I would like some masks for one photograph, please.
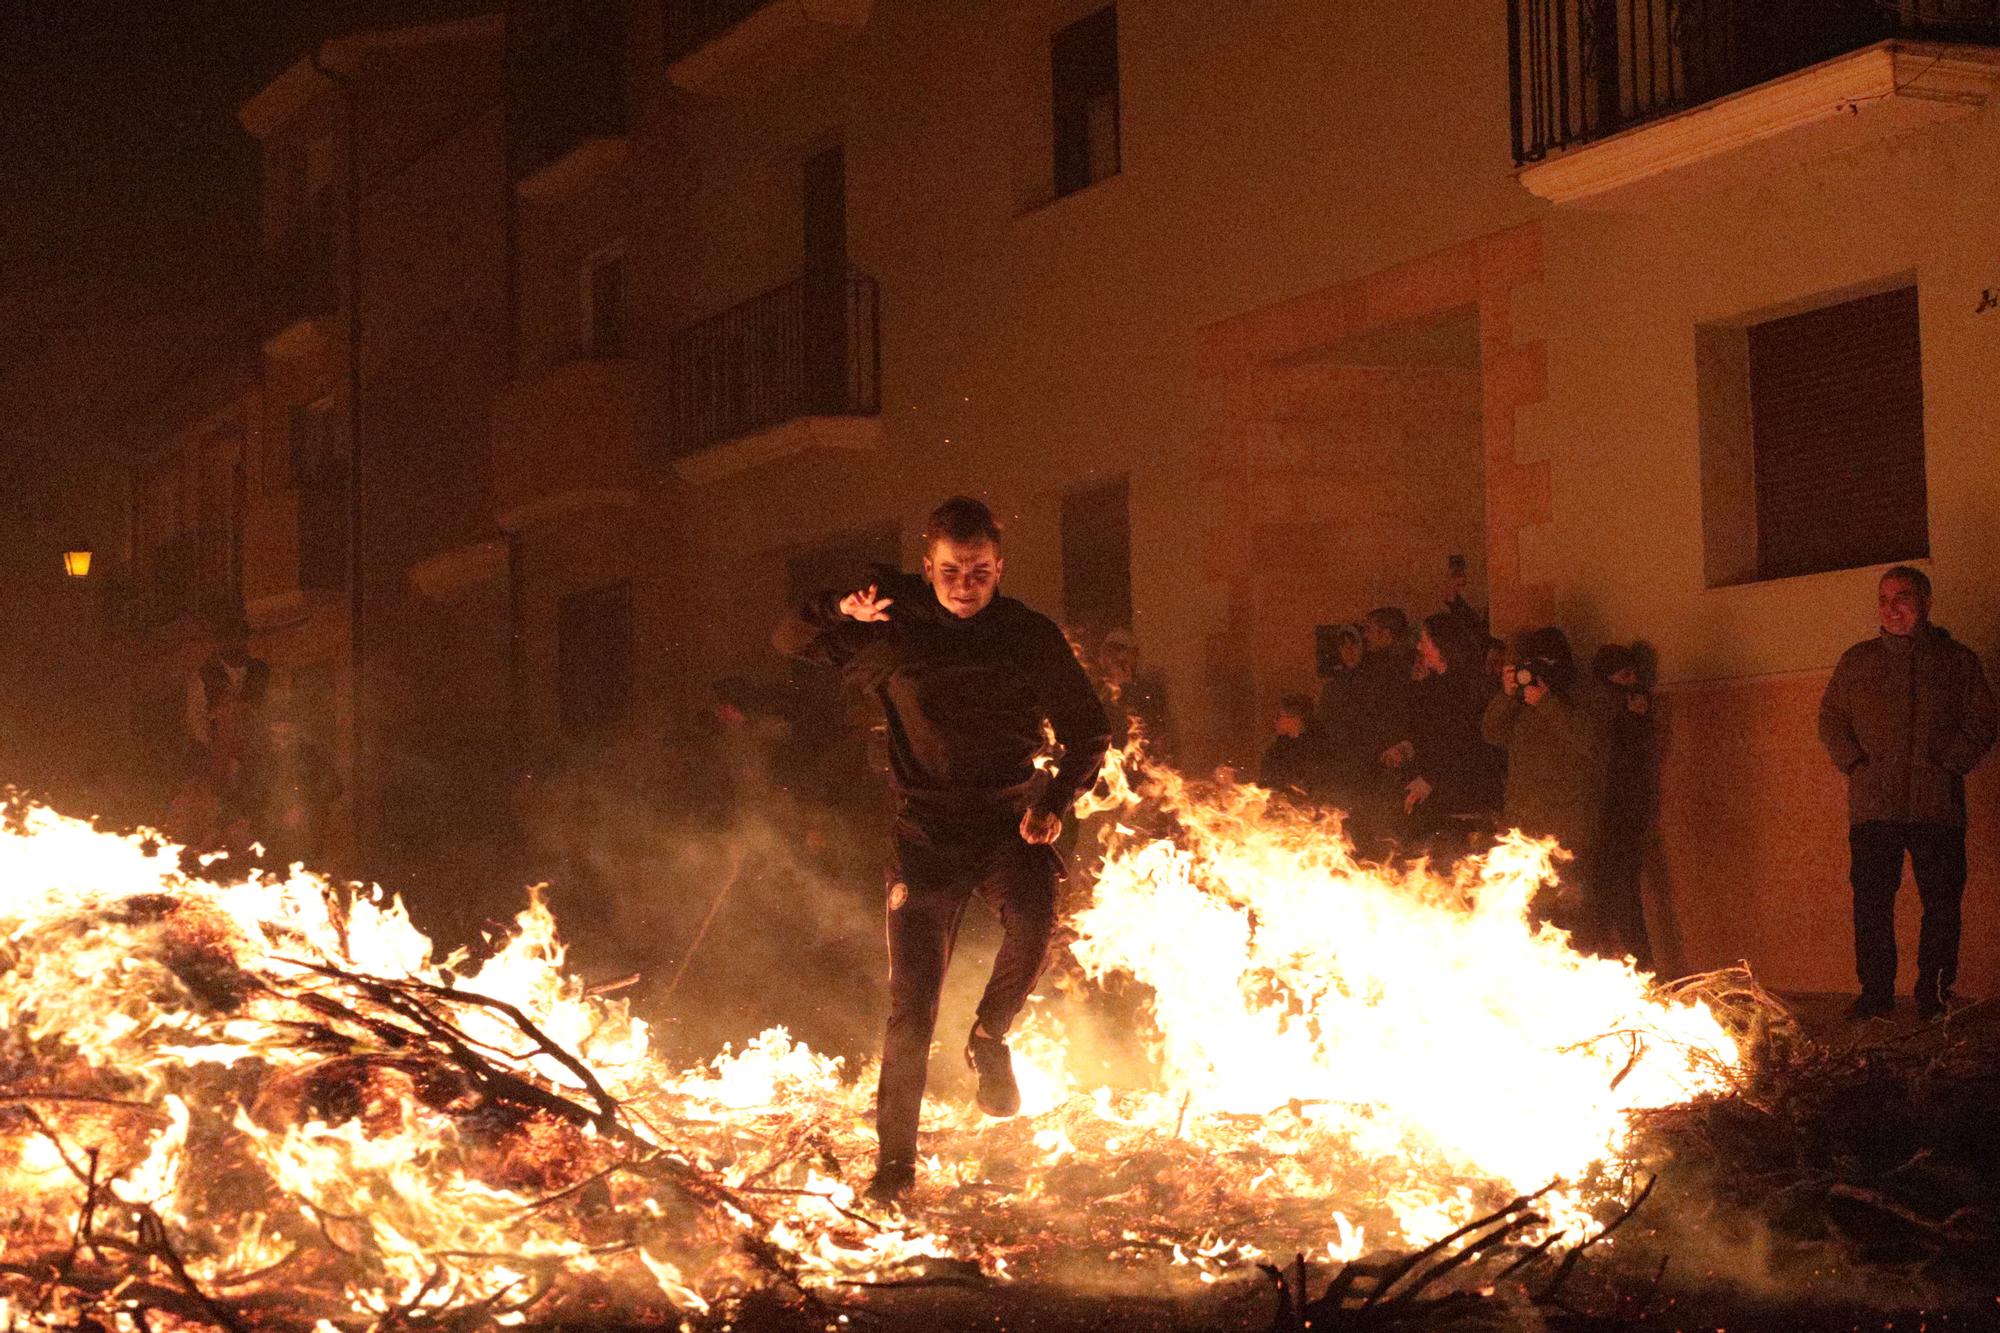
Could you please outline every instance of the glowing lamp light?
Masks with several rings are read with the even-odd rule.
[[[70,578],[83,578],[89,574],[92,558],[92,552],[88,547],[68,550],[63,553],[63,561],[65,572]]]

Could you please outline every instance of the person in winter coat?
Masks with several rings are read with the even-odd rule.
[[[1915,999],[1920,1017],[1931,1018],[1947,1010],[1955,977],[1966,871],[1964,780],[1996,739],[1996,703],[1976,653],[1930,622],[1931,586],[1925,573],[1899,565],[1883,574],[1878,585],[1879,634],[1850,647],[1839,660],[1821,700],[1818,736],[1847,782],[1850,862],[1857,972],[1861,990],[1851,1012],[1856,1019],[1885,1016],[1893,1010],[1897,960],[1893,905],[1907,853],[1923,907],[1917,957]]]
[[[1407,736],[1407,713],[1415,652],[1408,645],[1408,618],[1399,607],[1383,607],[1370,611],[1362,622],[1363,655],[1353,687],[1351,724],[1342,738],[1341,766],[1348,782],[1349,825],[1357,852],[1370,859],[1387,856],[1403,823],[1406,775],[1401,768],[1405,756],[1399,745]]]
[[[1425,618],[1417,641],[1416,679],[1410,691],[1407,732],[1400,769],[1408,775],[1403,791],[1410,839],[1420,843],[1455,830],[1468,834],[1489,823],[1501,806],[1504,778],[1503,755],[1481,735],[1484,714],[1494,689],[1484,670],[1485,631],[1449,610]]]
[[[1605,758],[1604,731],[1600,717],[1574,696],[1575,668],[1569,641],[1559,628],[1547,627],[1528,633],[1481,720],[1484,740],[1506,751],[1507,765],[1501,824],[1533,836],[1553,838],[1573,859],[1558,871],[1562,887],[1546,915],[1571,932],[1583,947],[1594,947],[1601,932],[1592,916],[1590,884],[1603,797]]]
[[[1605,929],[1603,942],[1610,957],[1632,957],[1642,970],[1651,971],[1654,964],[1643,904],[1641,874],[1656,807],[1656,752],[1652,695],[1642,677],[1642,659],[1633,647],[1614,643],[1602,645],[1591,662],[1606,725],[1606,784],[1593,887],[1597,894],[1596,914]]]
[[[1334,803],[1345,807],[1353,781],[1352,762],[1360,701],[1361,676],[1359,670],[1364,654],[1360,625],[1345,623],[1319,629],[1320,687],[1314,717],[1334,758]]]
[[[1313,700],[1305,694],[1288,694],[1282,697],[1274,723],[1275,735],[1262,756],[1257,783],[1278,794],[1314,805],[1326,802],[1332,794],[1333,756],[1325,733],[1313,715]]]

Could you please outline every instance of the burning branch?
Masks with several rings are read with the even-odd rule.
[[[1533,1206],[1558,1187],[1554,1181],[1536,1193],[1520,1197],[1411,1254],[1388,1260],[1348,1262],[1336,1273],[1319,1299],[1307,1299],[1307,1265],[1303,1253],[1296,1256],[1291,1274],[1272,1265],[1259,1264],[1277,1290],[1272,1333],[1358,1333],[1378,1330],[1512,1325],[1524,1293],[1506,1289],[1511,1278],[1544,1262],[1564,1234],[1558,1231],[1529,1247],[1519,1243],[1523,1233],[1547,1223]],[[1655,1178],[1603,1228],[1567,1251],[1546,1283],[1526,1299],[1535,1306],[1563,1310],[1558,1296],[1584,1253],[1624,1224],[1652,1194]],[[1464,1287],[1464,1274],[1502,1261],[1511,1261],[1495,1275],[1473,1288]],[[1462,1285],[1440,1295],[1423,1294],[1457,1273]]]

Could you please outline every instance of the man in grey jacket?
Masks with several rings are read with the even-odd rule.
[[[1966,870],[1964,777],[1980,761],[1996,739],[1996,704],[1976,653],[1930,623],[1931,581],[1917,569],[1899,565],[1883,574],[1878,589],[1879,634],[1844,652],[1823,695],[1817,724],[1820,739],[1847,780],[1856,961],[1861,993],[1851,1011],[1856,1018],[1884,1017],[1893,1011],[1897,960],[1893,906],[1907,852],[1922,904],[1915,998],[1920,1018],[1944,1013],[1955,977]]]

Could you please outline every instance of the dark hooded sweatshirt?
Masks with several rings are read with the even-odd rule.
[[[779,651],[839,669],[881,698],[886,713],[892,783],[902,801],[905,831],[934,834],[951,830],[1010,831],[1026,808],[1066,815],[1075,798],[1095,782],[1109,742],[1109,723],[1101,702],[1061,631],[1051,620],[1011,598],[998,596],[976,616],[960,619],[943,607],[923,581],[906,575],[878,582],[882,595],[894,598],[888,622],[862,623],[845,618],[837,609],[842,593],[821,593],[780,624],[773,639]],[[1040,788],[1034,761],[1045,747],[1045,719],[1062,748],[1062,757]]]

